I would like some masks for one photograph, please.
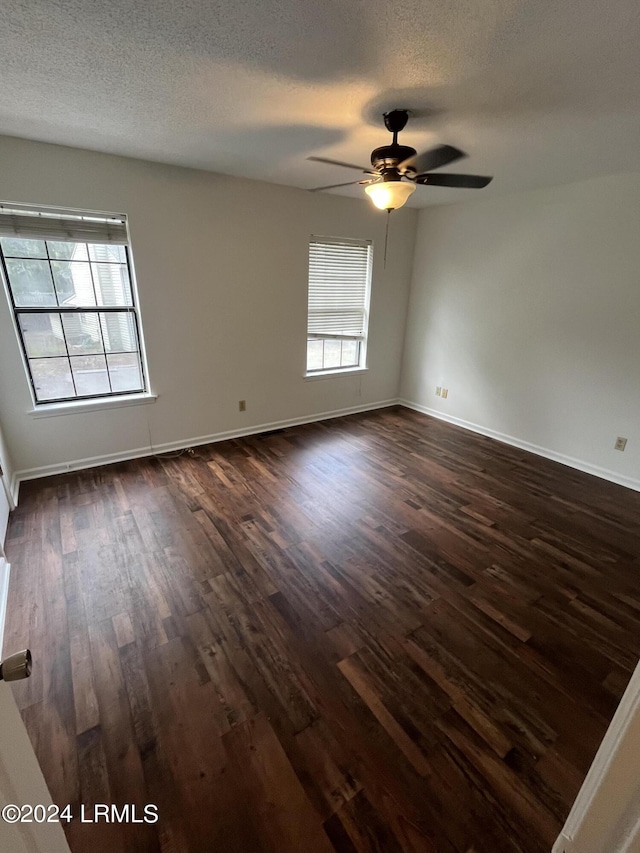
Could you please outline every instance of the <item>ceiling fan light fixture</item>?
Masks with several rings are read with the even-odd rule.
[[[414,184],[404,181],[387,181],[377,182],[365,187],[365,191],[375,206],[381,210],[393,210],[401,208],[405,204],[416,188]]]

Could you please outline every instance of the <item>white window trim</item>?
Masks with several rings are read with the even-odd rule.
[[[40,418],[100,411],[108,409],[150,404],[157,400],[158,395],[150,392],[143,393],[120,395],[113,395],[101,398],[94,398],[90,400],[75,400],[56,403],[44,403],[36,405],[26,413],[34,418]]]
[[[369,370],[367,359],[368,352],[370,308],[373,279],[374,242],[367,238],[370,248],[368,261],[367,284],[364,306],[365,329],[366,333],[360,341],[359,364],[351,367],[335,368],[319,371],[307,371],[306,366],[306,345],[305,348],[305,371],[303,375],[304,380],[322,379],[340,375],[352,375],[360,373],[365,373]],[[351,242],[361,246],[362,241],[358,239],[343,237],[330,237],[312,234],[309,241],[321,241],[340,243],[347,243]]]
[[[323,371],[315,371],[303,374],[303,379],[306,381],[311,381],[330,378],[338,376],[345,376],[361,375],[367,373],[369,369],[368,367],[355,366],[357,367],[334,368]]]
[[[44,417],[88,411],[105,408],[118,408],[128,405],[136,405],[155,402],[158,396],[151,391],[151,383],[145,343],[141,309],[132,249],[128,215],[84,210],[83,214],[109,218],[124,216],[127,240],[129,276],[133,299],[137,315],[137,331],[140,348],[139,352],[145,385],[145,390],[140,392],[120,395],[110,395],[59,402],[38,402],[35,395],[27,356],[21,341],[15,310],[11,306],[10,285],[0,269],[0,278],[10,310],[12,323],[31,399],[32,409],[26,412],[33,417]],[[41,211],[61,213],[66,211],[75,214],[80,212],[74,209],[42,206]],[[0,207],[19,208],[23,206],[19,202],[0,202]],[[28,205],[30,210],[38,205]]]

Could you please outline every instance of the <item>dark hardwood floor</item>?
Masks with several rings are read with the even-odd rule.
[[[68,824],[66,830],[72,851],[296,853],[385,851],[486,853],[550,851],[640,654],[640,494],[403,409],[381,411],[198,448],[193,457],[146,459],[25,483],[8,531],[7,550],[12,566],[6,650],[31,646],[35,663],[32,679],[15,685],[15,695],[55,802],[90,808],[96,803],[158,804],[158,824]]]

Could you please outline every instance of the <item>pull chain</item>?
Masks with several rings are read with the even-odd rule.
[[[387,248],[388,242],[389,224],[389,220],[391,209],[387,209],[387,218],[385,236],[384,257],[384,261],[383,265],[386,270]]]

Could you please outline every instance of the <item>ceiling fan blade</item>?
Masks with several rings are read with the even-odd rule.
[[[312,156],[305,159],[316,162],[358,170],[370,174],[375,174],[370,168],[331,159]]]
[[[428,172],[446,165],[467,156],[465,153],[449,145],[442,145],[421,153],[413,155],[400,163],[397,168],[400,172],[404,172],[410,169],[417,174]]]
[[[484,188],[492,181],[493,177],[487,177],[474,175],[452,174],[436,173],[434,174],[426,174],[420,175],[413,179],[416,184],[438,186],[456,188]]]
[[[353,185],[362,183],[366,183],[359,180],[342,183],[333,185],[311,188],[307,191],[312,192],[317,192],[325,190]],[[368,183],[368,181],[365,182]]]

